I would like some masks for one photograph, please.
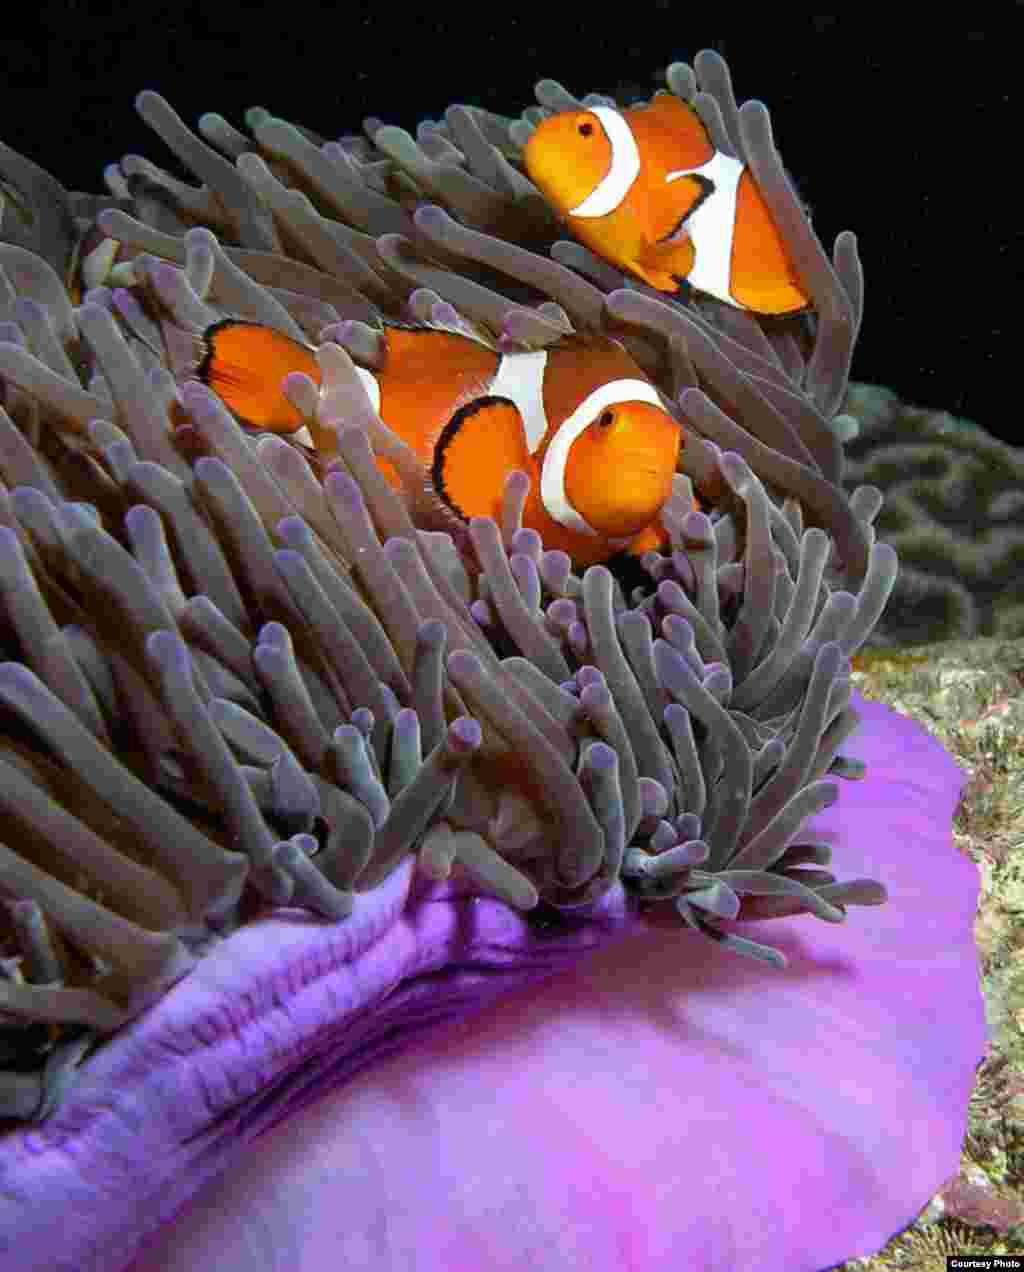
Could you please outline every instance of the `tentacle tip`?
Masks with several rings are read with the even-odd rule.
[[[137,93],[134,102],[135,109],[144,116],[146,111],[155,106],[167,105],[166,101],[156,90],[150,89],[143,89]]]
[[[481,665],[477,656],[468,650],[458,649],[449,654],[446,665],[450,675],[455,677],[469,673],[479,672]]]
[[[357,506],[363,503],[362,491],[355,479],[348,473],[337,468],[333,468],[326,474],[323,484],[328,493],[353,506]]]
[[[435,204],[426,204],[416,209],[413,215],[415,225],[426,232],[437,231],[445,227],[452,220],[442,208]]]
[[[607,775],[615,772],[618,766],[618,754],[611,746],[603,742],[595,742],[588,747],[586,754],[586,763],[592,769]]]
[[[446,625],[439,619],[429,619],[419,624],[416,634],[417,642],[429,647],[437,648],[445,641],[447,633]]]
[[[450,748],[457,753],[468,753],[477,750],[482,743],[482,730],[478,721],[472,717],[466,716],[460,716],[448,726],[447,736]]]
[[[178,633],[167,629],[152,631],[145,639],[145,649],[148,657],[162,669],[191,673],[191,660],[188,649],[184,641]]]
[[[219,248],[218,240],[211,230],[204,226],[195,226],[186,231],[184,238],[186,247],[202,246],[214,251]],[[209,115],[202,118],[210,118]]]
[[[407,538],[400,536],[394,536],[387,539],[382,546],[386,558],[394,564],[408,563],[414,560],[418,555],[415,545]]]

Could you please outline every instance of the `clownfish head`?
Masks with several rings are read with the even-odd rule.
[[[673,479],[683,438],[679,423],[661,407],[648,400],[629,399],[602,404],[564,449],[564,457],[558,454],[558,434],[545,455],[542,470],[542,491],[549,512],[564,525],[589,531],[609,540],[629,540],[652,524],[671,493]]]
[[[585,203],[610,172],[614,158],[612,141],[598,112],[591,110],[561,112],[544,120],[533,131],[523,153],[523,163],[528,176],[558,213],[563,217]],[[606,116],[614,112],[603,111]]]

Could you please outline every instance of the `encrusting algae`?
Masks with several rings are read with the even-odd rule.
[[[829,847],[800,835],[804,821],[836,800],[836,779],[864,775],[841,751],[855,727],[849,660],[872,631],[896,578],[895,553],[873,540],[878,491],[842,492],[842,401],[863,301],[855,238],[844,232],[826,257],[780,163],[762,105],[736,106],[722,59],[709,52],[667,71],[669,91],[695,104],[719,150],[747,163],[814,312],[765,320],[709,298],[683,306],[557,236],[557,221],[521,169],[521,146],[545,114],[613,102],[575,98],[548,80],[521,121],[458,105],[416,135],[368,120],[365,135],[328,143],[260,109],[246,115],[251,136],[208,114],[193,134],[155,92],[140,94],[138,111],[202,184],[190,187],[138,157],[107,169],[108,196],[69,193],[33,163],[2,146],[0,382],[0,889],[0,1114],[21,1120],[46,1118],[102,1042],[158,999],[261,907],[294,907],[339,924],[409,856],[428,880],[462,876],[477,890],[556,925],[621,884],[640,906],[660,905],[727,950],[783,966],[782,953],[742,936],[742,920],[806,913],[831,923],[886,898],[880,883],[831,874]],[[437,499],[421,457],[376,415],[359,371],[375,368],[383,319],[467,333],[501,353],[555,351],[565,339],[621,342],[686,435],[662,521],[668,540],[625,589],[603,563],[581,571],[522,522],[530,481],[509,471],[496,517],[461,520]],[[320,382],[292,373],[282,389],[313,445],[243,426],[195,376],[197,340],[226,319],[257,323],[314,349]]]

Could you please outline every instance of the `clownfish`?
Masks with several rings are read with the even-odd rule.
[[[782,315],[805,309],[810,303],[750,171],[737,159],[715,150],[697,111],[672,93],[658,93],[648,104],[623,110],[602,106],[555,114],[538,123],[522,154],[526,173],[577,238],[598,255],[661,291],[676,292],[681,281],[723,302],[761,314]]]
[[[665,542],[657,516],[670,493],[683,436],[679,423],[665,410],[658,392],[619,344],[605,337],[587,342],[571,337],[546,350],[503,354],[470,337],[443,328],[384,324],[384,363],[375,371],[355,367],[369,398],[382,420],[413,449],[424,467],[435,495],[461,520],[483,515],[499,520],[505,478],[514,469],[524,470],[531,478],[522,524],[539,532],[546,548],[564,550],[578,567],[604,561],[625,551],[636,556]],[[298,433],[305,421],[280,391],[283,377],[301,371],[319,385],[320,374],[314,350],[270,328],[228,318],[211,326],[203,336],[205,350],[196,373],[249,428],[281,434]],[[391,484],[401,490],[400,479],[385,458],[377,463]]]
[[[135,253],[133,249],[110,236],[94,222],[80,238],[73,251],[65,280],[65,286],[72,304],[78,307],[88,291],[96,287],[132,286],[139,281],[130,262]]]

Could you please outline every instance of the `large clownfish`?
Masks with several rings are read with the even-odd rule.
[[[770,315],[788,314],[807,308],[809,301],[750,171],[737,159],[716,151],[696,110],[671,93],[659,93],[647,104],[622,111],[604,106],[559,113],[543,120],[529,138],[524,154],[525,171],[576,237],[600,256],[661,291],[675,292],[684,278],[693,287],[731,305]]]
[[[416,452],[438,497],[460,518],[499,517],[504,481],[511,470],[522,469],[532,478],[522,523],[540,533],[546,548],[564,550],[580,568],[626,551],[637,556],[665,541],[656,517],[670,494],[682,439],[680,425],[664,408],[657,391],[617,342],[603,338],[586,343],[572,337],[547,350],[502,354],[469,337],[442,328],[388,325],[384,326],[385,357],[379,370],[356,368],[372,404],[386,424]],[[319,385],[320,375],[313,349],[265,326],[228,319],[209,328],[197,374],[247,426],[280,434],[298,433],[304,420],[281,393],[281,382],[289,372],[303,372]],[[401,488],[398,476],[383,458],[377,462],[392,485]]]

